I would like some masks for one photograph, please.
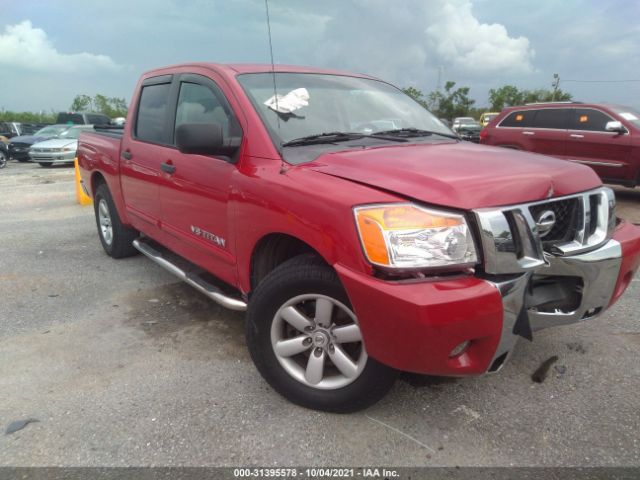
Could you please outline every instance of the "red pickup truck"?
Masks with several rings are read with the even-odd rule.
[[[99,237],[106,253],[117,259],[139,251],[225,307],[246,311],[246,339],[252,358],[265,380],[291,401],[310,408],[340,412],[359,410],[380,399],[390,388],[398,370],[461,377],[499,371],[521,337],[530,340],[537,329],[583,321],[599,316],[622,295],[640,264],[640,229],[615,217],[615,196],[588,167],[532,154],[462,142],[445,125],[397,88],[369,76],[300,67],[193,63],[145,72],[137,86],[124,130],[99,129],[81,134],[78,151],[83,188],[93,197]]]

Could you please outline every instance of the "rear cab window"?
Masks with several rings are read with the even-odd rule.
[[[136,140],[159,144],[166,144],[170,143],[166,129],[167,110],[171,88],[171,78],[165,83],[154,83],[143,85],[140,95],[134,131]]]

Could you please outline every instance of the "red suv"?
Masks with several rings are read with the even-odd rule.
[[[629,107],[604,104],[589,104],[577,102],[557,102],[532,104],[505,108],[481,133],[479,143],[535,152],[591,166],[604,181],[634,187],[640,183],[640,112]]]

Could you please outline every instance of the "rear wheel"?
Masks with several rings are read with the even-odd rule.
[[[247,342],[253,360],[261,374],[274,389],[292,402],[308,408],[341,413],[361,410],[380,400],[393,385],[397,371],[381,364],[367,355],[357,318],[352,310],[347,296],[334,271],[319,258],[309,255],[302,255],[286,262],[269,274],[257,287],[249,306],[246,329]]]
[[[94,201],[94,208],[99,237],[105,252],[110,256],[114,258],[121,258],[131,256],[137,253],[137,250],[133,247],[132,242],[139,235],[137,231],[122,224],[109,190],[106,184],[102,183],[96,190]]]

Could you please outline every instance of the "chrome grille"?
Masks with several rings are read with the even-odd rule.
[[[493,209],[483,209],[474,211],[480,227],[484,258],[485,270],[491,274],[517,273],[531,270],[546,263],[545,255],[568,256],[598,247],[611,237],[612,230],[615,225],[615,198],[612,190],[604,187],[590,192],[550,200]],[[543,225],[540,220],[550,211],[555,215],[555,222],[549,230],[541,235]]]
[[[578,215],[582,215],[580,203],[578,198],[571,198],[567,199],[534,205],[528,208],[535,222],[547,211],[552,211],[555,215],[555,223],[549,232],[545,235],[541,235],[541,239],[545,250],[555,244],[569,241],[574,238],[579,224]]]

